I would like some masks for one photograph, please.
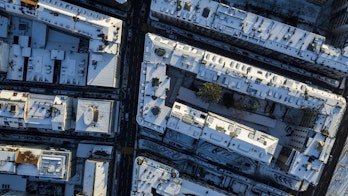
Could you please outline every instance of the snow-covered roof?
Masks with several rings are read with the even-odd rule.
[[[141,105],[146,97],[144,93],[148,86],[144,77],[149,77],[143,72],[150,68],[152,74],[156,70],[152,68],[160,69],[162,74],[166,69],[163,65],[169,65],[196,74],[198,79],[209,82],[216,83],[226,88],[261,99],[267,99],[286,106],[301,109],[306,109],[319,110],[325,117],[323,123],[319,124],[323,126],[314,130],[319,131],[326,129],[331,137],[334,137],[345,109],[346,102],[344,98],[335,94],[315,88],[305,84],[265,70],[210,52],[199,49],[195,47],[177,42],[152,34],[147,34],[145,41],[144,56],[142,70],[142,74],[140,80],[140,100],[139,105]],[[148,67],[152,63],[157,66]],[[138,109],[139,113],[143,111]],[[140,108],[147,108],[143,106]]]
[[[66,53],[64,58],[61,63],[60,78],[58,79],[60,79],[59,83],[62,84],[73,84],[81,86],[85,86],[86,84],[87,66],[88,58],[88,54],[84,53]],[[61,51],[56,51],[59,52]]]
[[[87,76],[87,85],[118,88],[119,72],[119,49],[121,41],[122,27],[122,20],[118,19],[96,12],[68,3],[58,0],[40,0],[36,2],[34,7],[26,6],[19,0],[9,2],[1,2],[1,5],[7,13],[22,16],[29,15],[33,21],[29,20],[25,24],[28,29],[32,31],[18,33],[17,31],[9,32],[19,37],[19,42],[11,45],[7,56],[5,51],[1,56],[5,56],[0,62],[0,69],[2,64],[10,64],[6,79],[15,80],[24,80],[28,81],[52,83],[55,77],[53,76],[56,66],[60,68],[59,84],[85,86]],[[29,57],[28,70],[24,69],[25,57]],[[80,45],[80,37],[87,38],[89,43],[84,43]],[[46,27],[48,26],[61,30],[62,32]],[[14,26],[21,25],[15,21]],[[68,35],[64,31],[73,34]]]
[[[64,164],[66,161],[66,156],[56,155],[45,154],[40,156],[40,161],[38,167],[40,177],[41,176],[45,178],[64,178],[65,173],[65,169],[66,169]]]
[[[77,152],[76,156],[80,158],[88,158],[93,157],[93,153],[98,152],[103,152],[111,157],[113,149],[113,147],[111,146],[99,145],[89,144],[79,143],[77,148]]]
[[[104,39],[109,42],[120,43],[121,39],[122,25],[122,21],[118,19],[87,9],[68,3],[58,0],[39,0],[38,3],[37,14],[38,20],[42,21],[51,25],[71,31],[88,37],[92,39]]]
[[[24,56],[22,55],[29,56],[27,55],[22,53],[26,51],[27,50],[22,50],[20,46],[21,45],[14,44],[12,45],[10,45],[9,57],[8,70],[7,75],[7,79],[12,80],[23,80],[24,72]]]
[[[316,160],[323,164],[327,163],[337,130],[345,110],[346,102],[344,98],[330,92],[318,89],[286,77],[214,53],[152,34],[145,34],[144,58],[141,69],[138,104],[137,121],[140,125],[161,133],[167,128],[180,132],[197,139],[202,138],[210,142],[254,159],[269,163],[274,153],[278,142],[277,138],[252,129],[216,115],[210,112],[206,113],[190,107],[183,105],[184,112],[179,112],[180,108],[175,107],[180,104],[175,102],[172,108],[164,104],[166,96],[162,93],[168,89],[170,79],[165,74],[169,66],[189,72],[198,79],[208,82],[215,83],[225,88],[260,99],[269,100],[281,105],[298,110],[306,110],[315,111],[314,128],[307,128],[316,132],[318,136],[312,137],[311,141],[307,142],[300,159],[311,164],[308,158],[315,153]],[[296,174],[295,169],[293,173],[311,183],[316,183],[320,174]],[[227,133],[231,124],[237,127],[241,126],[239,133],[232,139]],[[320,139],[322,146],[321,151],[313,151],[313,145],[317,144]],[[209,123],[207,118],[212,119],[218,123]],[[224,133],[216,131],[216,124],[219,130],[224,130]],[[188,101],[191,105],[195,105],[194,101]],[[209,134],[213,134],[213,138],[203,133]],[[176,99],[170,98],[174,103]],[[206,110],[210,107],[202,107]]]
[[[278,143],[278,139],[272,136],[222,117],[213,113],[205,113],[180,103],[175,102],[172,109],[170,117],[167,124],[167,128],[172,129],[197,139],[200,138],[218,146],[223,147],[240,154],[265,163],[270,163],[272,159]]]
[[[86,160],[85,165],[83,184],[83,192],[86,196],[101,195],[107,195],[108,174],[109,170],[109,162],[105,162],[90,160]]]
[[[89,99],[79,98],[78,103],[76,117],[76,126],[75,130],[81,132],[89,132],[110,133],[111,131],[112,114],[113,108],[113,100],[101,100]]]
[[[11,91],[5,90],[0,90],[0,125],[4,126],[17,127],[29,127],[49,129],[56,131],[64,131],[70,129],[70,120],[72,104],[72,99],[66,96],[53,96],[37,94],[33,94],[22,92]]]
[[[4,145],[0,145],[1,149],[2,149],[1,154],[10,158],[10,162],[14,162],[14,170],[4,171],[2,172],[14,173],[18,175],[35,176],[45,179],[69,180],[70,176],[71,168],[71,152],[67,150],[56,150],[52,149],[48,150],[43,149],[45,146],[20,146]],[[15,159],[12,161],[13,157]]]
[[[72,105],[72,101],[70,97],[64,96],[52,96],[46,95],[32,94],[28,100],[27,105],[26,116],[27,114],[26,122],[28,123],[28,127],[42,128],[51,129],[55,131],[64,131],[70,129],[70,116]]]
[[[16,154],[17,152],[2,151],[1,149],[0,154],[0,163],[1,161],[0,167],[0,171],[2,172],[11,173],[15,173],[16,171],[16,166],[15,162],[16,158]]]
[[[166,64],[156,64],[143,62],[145,63],[142,63],[140,81],[139,96],[138,111],[137,120],[140,125],[148,127],[157,131],[163,133],[167,125],[165,119],[170,113],[170,107],[165,106],[166,89],[169,89],[170,81],[169,77],[166,76]]]
[[[172,196],[177,195],[213,195],[219,196],[225,195],[210,188],[196,183],[188,179],[180,178],[178,170],[165,164],[153,160],[142,156],[138,156],[135,160],[133,168],[132,186],[131,195],[146,194],[144,195],[150,194],[154,195],[154,190],[156,194]]]
[[[133,168],[132,189],[131,194],[135,195],[143,193],[151,193],[153,187],[157,194],[166,195],[175,195],[179,194],[181,187],[181,181],[182,181],[179,177],[179,171],[169,166],[153,160],[141,156],[136,158],[134,164]]]
[[[151,4],[151,12],[153,17],[158,17],[162,14],[168,20],[188,23],[192,25],[201,27],[207,31],[215,32],[234,37],[241,40],[290,56],[321,66],[324,69],[329,69],[342,75],[348,75],[348,69],[347,63],[348,57],[342,54],[340,50],[324,44],[325,37],[267,18],[220,3],[208,0],[192,0],[172,1],[174,0],[164,1],[154,0]]]
[[[0,125],[5,126],[16,127],[14,128],[21,127],[26,127],[25,121],[26,115],[27,102],[29,94],[28,93],[9,91],[5,90],[1,90],[0,93]]]
[[[340,155],[335,169],[329,186],[326,194],[332,196],[344,195],[347,193],[348,189],[348,140],[346,140],[341,155]]]
[[[9,61],[10,45],[2,41],[0,41],[0,52],[1,50],[0,57],[0,71],[5,72],[9,71],[8,70]]]
[[[7,17],[1,16],[0,17],[0,37],[2,38],[6,38],[8,35],[9,19]]]
[[[199,184],[196,183],[188,179],[182,179],[181,192],[180,190],[181,195],[199,195],[204,196],[204,195],[208,196],[209,195],[220,196],[224,196],[227,194],[225,193],[219,192],[206,186]]]
[[[296,152],[295,157],[294,155],[293,161],[289,169],[288,173],[298,177],[312,183],[316,185],[318,182],[320,178],[320,176],[324,168],[324,163],[317,159],[309,158],[311,157],[302,154],[298,152]]]
[[[54,61],[51,57],[50,51],[41,49],[32,49],[31,51],[31,55],[29,58],[28,66],[26,75],[26,79],[27,81],[40,82],[51,83],[53,82],[54,66]]]
[[[118,60],[117,56],[113,54],[101,53],[90,53],[88,68],[87,83],[88,85],[95,86],[112,87],[116,88],[119,84],[118,83],[118,67],[117,69]]]
[[[167,123],[167,128],[177,131],[194,138],[197,139],[201,137],[203,128],[206,126],[207,113],[198,110],[177,102],[175,102],[171,110],[171,113]]]

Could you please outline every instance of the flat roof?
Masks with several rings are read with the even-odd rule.
[[[28,68],[26,78],[27,81],[50,83],[54,82],[53,81],[54,67],[54,61],[55,60],[51,59],[51,55],[49,51],[48,50],[38,49],[32,49],[32,55],[33,56],[29,57]]]
[[[9,66],[7,74],[7,79],[12,80],[23,80],[24,72],[24,58],[22,55],[22,51],[19,45],[15,44],[11,44],[13,45],[10,45],[9,58]]]
[[[0,167],[0,171],[2,172],[11,173],[15,173],[16,171],[16,162],[15,164],[17,152],[1,151],[0,152],[0,163],[1,161]]]
[[[87,99],[79,98],[78,101],[77,111],[76,118],[76,125],[75,130],[81,132],[89,132],[110,133],[111,131],[111,127],[113,120],[112,121],[113,107],[113,100],[105,100]]]
[[[46,154],[40,156],[40,160],[38,168],[39,175],[42,177],[47,178],[57,178],[62,179],[66,175],[65,172],[66,168],[65,167],[66,158],[65,156],[57,155],[50,155]]]
[[[95,171],[94,191],[94,194],[92,195],[107,195],[108,180],[109,168],[109,162],[101,162],[99,161],[94,164],[96,164]]]
[[[26,127],[25,120],[26,116],[25,112],[27,104],[28,97],[29,93],[17,92],[13,91],[1,90],[0,93],[0,125],[5,126],[16,127],[14,128],[22,127]]]
[[[66,181],[70,179],[70,174],[71,170],[70,166],[71,158],[71,151],[65,150],[56,150],[52,149],[48,150],[44,149],[46,146],[26,146],[4,145],[0,145],[1,149],[2,149],[1,154],[6,152],[11,153],[15,152],[15,162],[14,160],[15,167],[14,171],[5,171],[11,173],[15,173],[16,175],[35,176],[45,179],[54,179]]]
[[[28,123],[28,127],[33,127],[40,128],[51,129],[55,131],[64,131],[70,129],[70,118],[69,118],[72,106],[72,100],[67,96],[60,96],[36,94],[30,94],[30,97],[27,102],[27,109],[25,110],[26,114],[26,123]]]
[[[86,160],[85,163],[84,173],[83,182],[83,193],[87,196],[93,196],[94,183],[95,175],[95,166],[96,168],[95,162],[93,162]]]
[[[85,86],[86,84],[87,69],[88,59],[88,54],[86,53],[77,53],[71,52],[73,53],[65,53],[65,58],[62,60],[61,65],[59,81],[60,84],[68,85],[72,85]]]
[[[35,9],[31,9],[21,4],[21,0],[16,0],[9,2],[3,2],[3,7],[6,12],[16,15],[11,18],[12,25],[20,29],[13,28],[12,34],[19,37],[18,44],[12,44],[9,49],[9,69],[7,75],[7,79],[14,80],[22,80],[26,77],[26,81],[52,83],[54,79],[59,80],[59,84],[81,86],[90,85],[116,88],[119,84],[119,49],[121,41],[122,27],[122,20],[115,18],[65,2],[57,0],[39,0]],[[24,73],[24,65],[25,57],[29,57],[27,73]],[[23,19],[27,15],[31,16],[34,21]],[[21,30],[20,27],[28,29],[28,31]],[[7,58],[1,58],[6,64]],[[25,20],[25,27],[23,27],[22,20]],[[32,41],[29,47],[29,37]],[[54,74],[60,75],[54,78]],[[0,61],[0,72],[2,69]]]
[[[119,79],[118,74],[119,76],[118,64],[118,60],[117,56],[113,54],[99,53],[90,53],[89,59],[88,70],[87,81],[87,85],[96,86],[111,87],[115,88],[119,85],[118,83]]]
[[[5,38],[8,36],[8,32],[9,22],[8,18],[3,16],[0,16],[0,37]]]
[[[76,156],[80,158],[90,158],[92,154],[93,153],[97,151],[105,152],[107,154],[111,156],[112,155],[113,147],[111,146],[100,145],[90,144],[79,143],[77,148],[77,152]]]
[[[1,49],[0,58],[0,71],[5,72],[7,72],[8,71],[9,61],[10,45],[2,41],[0,41],[0,51]]]
[[[109,166],[109,162],[105,162],[92,160],[86,160],[85,163],[84,177],[83,184],[83,193],[88,196],[99,195],[106,195],[107,193],[108,178]]]

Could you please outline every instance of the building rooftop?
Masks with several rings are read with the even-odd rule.
[[[28,128],[26,127],[56,131],[66,131],[75,128],[76,131],[81,132],[88,132],[111,133],[113,126],[113,118],[114,102],[111,100],[103,100],[91,99],[77,98],[77,107],[76,107],[72,97],[60,95],[48,95],[20,92],[5,90],[0,90],[0,125],[15,128]],[[74,113],[73,108],[76,110],[76,121],[73,122],[72,115]]]
[[[17,152],[0,151],[0,163],[1,161],[0,167],[0,171],[3,172],[10,173],[14,173],[17,171],[15,170],[16,166],[15,164]]]
[[[32,49],[31,52],[31,56],[29,57],[28,68],[26,75],[26,79],[27,81],[38,82],[53,83],[54,66],[54,61],[51,57],[51,52],[47,50],[39,49]]]
[[[0,54],[0,71],[5,72],[7,72],[8,71],[9,59],[10,45],[4,42],[0,41],[0,49],[2,52]]]
[[[54,96],[34,94],[30,94],[30,97],[27,103],[26,116],[27,114],[26,122],[28,123],[28,127],[40,128],[51,129],[55,131],[64,131],[70,129],[70,119],[72,104],[72,99],[67,96]]]
[[[348,57],[338,49],[325,44],[325,37],[267,18],[213,1],[207,0],[186,0],[178,1],[171,0],[167,1],[151,1],[151,14],[153,18],[162,15],[169,17],[174,21],[184,21],[193,25],[229,36],[254,44],[258,45],[271,50],[312,63],[320,64],[325,69],[329,69],[341,75],[348,75],[348,70],[347,61]]]
[[[86,80],[87,64],[88,54],[84,53],[63,53],[62,51],[56,51],[54,55],[62,55],[64,54],[65,58],[64,58],[61,63],[60,78],[59,84],[65,84],[69,85],[73,84],[81,86],[85,86],[86,84]]]
[[[0,124],[3,126],[8,126],[16,128],[21,127],[26,127],[25,120],[26,116],[25,111],[27,106],[27,102],[29,94],[27,93],[2,90],[0,92],[1,101],[0,99]]]
[[[71,151],[65,150],[57,150],[51,149],[46,151],[43,146],[23,146],[1,145],[0,148],[0,160],[7,156],[6,163],[8,164],[12,164],[12,166],[7,168],[9,170],[3,170],[2,172],[13,174],[28,176],[36,176],[42,179],[54,179],[66,181],[70,179],[71,168]]]
[[[135,160],[133,168],[133,172],[132,185],[131,195],[145,194],[146,195],[154,195],[158,194],[163,195],[202,195],[226,195],[221,193],[206,186],[202,186],[190,180],[186,179],[180,178],[179,171],[174,168],[164,164],[142,156],[138,156]]]
[[[118,19],[96,12],[63,1],[55,0],[43,0],[35,1],[35,6],[24,4],[19,0],[9,2],[1,1],[0,6],[4,11],[13,16],[9,18],[1,17],[0,23],[4,26],[8,26],[6,21],[10,21],[11,25],[9,31],[11,36],[3,34],[4,41],[9,42],[9,46],[1,44],[2,50],[0,65],[1,71],[3,64],[10,64],[9,69],[3,70],[7,72],[7,79],[12,80],[23,80],[33,82],[58,83],[60,84],[82,86],[88,85],[118,88],[119,72],[119,49],[121,41],[122,27],[122,20]],[[26,57],[29,58],[27,70],[24,68],[26,63]],[[24,19],[29,15],[32,20]]]
[[[87,84],[93,86],[113,87],[116,88],[118,84],[118,78],[117,76],[118,72],[117,63],[118,59],[116,55],[112,54],[107,54],[91,53],[90,56],[88,67]]]
[[[54,131],[64,131],[70,129],[70,119],[72,107],[72,99],[66,96],[54,96],[35,94],[4,90],[0,90],[0,125],[9,127],[18,128],[23,128],[30,127],[37,128],[50,129]]]
[[[87,99],[79,98],[78,103],[76,117],[76,126],[75,130],[81,132],[90,132],[109,133],[111,132],[113,112],[113,101],[109,100],[99,100]]]
[[[348,166],[347,168],[348,162],[348,140],[346,140],[341,155],[340,155],[335,169],[329,186],[327,191],[327,195],[333,196],[336,195],[343,195],[347,193],[348,189]]]
[[[86,160],[85,162],[85,166],[83,184],[83,192],[86,196],[101,195],[107,195],[108,174],[109,172],[109,162],[96,161],[92,160]]]
[[[9,22],[8,18],[1,16],[0,17],[0,37],[3,38],[7,37],[8,35],[8,30]]]
[[[343,97],[331,93],[256,67],[210,52],[148,33],[145,38],[144,57],[141,70],[138,105],[137,121],[140,125],[164,134],[166,127],[197,139],[200,138],[214,144],[262,162],[270,163],[278,145],[278,138],[255,129],[222,117],[209,111],[212,107],[208,105],[201,104],[197,107],[208,111],[204,112],[194,108],[196,101],[188,101],[191,106],[186,105],[176,102],[171,106],[165,104],[168,93],[162,93],[170,90],[180,93],[178,85],[170,85],[171,78],[164,74],[172,67],[190,73],[199,80],[218,84],[226,89],[261,100],[265,100],[293,110],[287,112],[286,116],[295,115],[296,111],[312,111],[312,119],[308,125],[303,122],[303,126],[317,134],[304,141],[299,154],[296,159],[288,160],[294,163],[299,159],[319,169],[311,170],[316,174],[306,173],[295,173],[295,164],[289,168],[295,176],[313,183],[317,183],[320,176],[321,166],[327,162],[338,128],[345,110],[346,102]],[[248,115],[253,120],[243,119],[259,125],[263,125],[256,122],[262,119],[257,116],[266,115],[257,113],[253,116]],[[276,119],[271,128],[280,127],[285,132],[286,124],[280,125]],[[292,124],[287,118],[288,126],[300,128],[301,120]],[[175,101],[176,93],[167,99]],[[315,147],[319,141],[321,147],[319,152]],[[315,157],[318,163],[312,161],[309,157]],[[278,116],[279,111],[274,111],[272,115]],[[281,148],[289,143],[283,141]],[[279,131],[275,135],[282,137]]]
[[[97,153],[103,153],[103,159],[108,159],[108,156],[111,160],[111,156],[113,151],[113,147],[111,146],[100,145],[90,144],[79,143],[77,149],[77,154],[76,156],[80,158],[99,158],[94,156],[99,154]]]
[[[13,195],[17,195],[19,194],[14,191],[26,191],[27,181],[27,179],[22,177],[23,176],[12,175],[4,174],[0,174],[0,187],[4,187],[2,186],[7,185],[11,186],[8,188],[15,193],[9,194],[7,195],[9,196]],[[5,193],[4,195],[6,195]]]

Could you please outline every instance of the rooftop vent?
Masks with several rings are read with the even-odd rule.
[[[158,116],[158,115],[161,111],[161,109],[157,106],[156,106],[152,108],[151,111],[154,116]]]
[[[89,106],[84,113],[84,123],[88,126],[93,126],[97,123],[99,114],[99,112],[97,108],[93,106]]]
[[[207,7],[206,7],[203,9],[202,16],[206,18],[208,17],[210,13],[210,9]]]
[[[160,48],[156,48],[154,52],[156,53],[154,54],[157,54],[159,56],[164,56],[166,52],[164,49]]]
[[[192,125],[193,121],[193,117],[191,115],[185,114],[182,119],[183,122],[187,124]]]
[[[181,6],[181,0],[177,0],[177,4],[176,11],[180,11],[182,7]]]
[[[184,10],[190,11],[191,10],[191,6],[192,6],[191,2],[185,2],[184,6]]]
[[[14,113],[18,112],[17,111],[17,105],[11,104],[9,104],[9,109],[8,107],[9,111],[9,112]]]
[[[158,88],[160,83],[159,78],[152,78],[152,87],[154,87]]]
[[[137,164],[139,165],[143,165],[141,164],[145,161],[142,159],[138,158],[137,160]]]

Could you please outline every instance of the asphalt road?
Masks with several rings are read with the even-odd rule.
[[[135,153],[134,148],[136,136],[137,127],[135,118],[137,111],[138,94],[139,78],[140,69],[142,60],[143,51],[144,37],[145,33],[141,31],[142,24],[145,22],[145,18],[140,11],[142,6],[142,2],[138,1],[133,1],[133,16],[130,22],[129,30],[132,31],[132,38],[129,43],[126,44],[129,46],[128,54],[126,54],[126,58],[128,58],[129,67],[128,86],[129,90],[125,97],[124,102],[124,107],[125,113],[128,113],[130,119],[122,121],[120,133],[118,137],[118,143],[120,144],[121,152],[121,158],[120,163],[117,170],[118,182],[118,191],[117,195],[122,196],[126,196],[130,195],[131,186],[134,155]]]

